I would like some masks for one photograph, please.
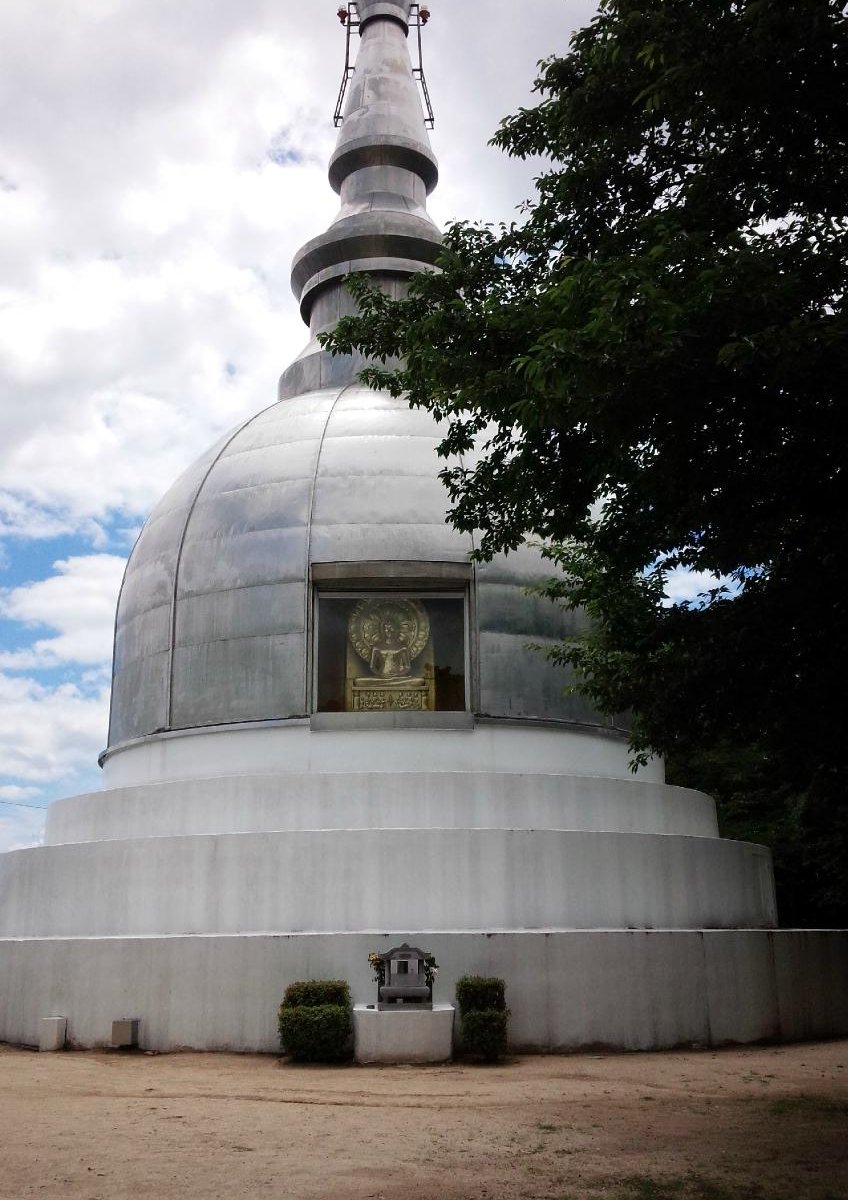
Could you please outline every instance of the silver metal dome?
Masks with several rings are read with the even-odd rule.
[[[301,718],[312,712],[313,588],[321,571],[347,576],[368,570],[384,579],[462,580],[468,600],[468,709],[481,716],[607,725],[579,699],[563,695],[564,675],[527,643],[547,643],[573,630],[574,619],[523,593],[527,583],[551,573],[537,552],[527,548],[483,566],[471,565],[472,540],[446,524],[447,501],[435,448],[441,437],[432,416],[357,384],[357,360],[331,357],[314,340],[352,304],[341,280],[351,269],[366,270],[377,285],[399,296],[412,272],[433,267],[441,237],[426,212],[426,195],[438,177],[406,44],[410,4],[360,3],[360,48],[329,178],[341,195],[341,211],[326,233],[306,244],[293,263],[293,286],[314,339],[281,378],[278,403],[248,421],[198,460],[165,496],[146,523],[129,561],[117,611],[109,748],[160,731],[233,723]]]
[[[316,563],[428,563],[437,579],[441,563],[468,564],[472,541],[445,523],[446,495],[438,476],[438,429],[430,415],[382,394],[354,385],[309,393],[271,406],[213,448],[180,478],[152,513],[131,556],[118,606],[109,746],[161,730],[302,716],[310,712],[309,621],[312,569]],[[474,568],[476,615],[470,637],[478,674],[471,692],[476,713],[495,717],[549,719],[603,724],[578,698],[563,696],[564,677],[527,644],[560,638],[574,627],[548,602],[526,597],[526,583],[550,573],[536,552],[526,549]]]

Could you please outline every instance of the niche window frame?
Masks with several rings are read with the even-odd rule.
[[[310,728],[314,731],[331,730],[408,729],[420,728],[463,729],[473,728],[477,689],[477,647],[473,632],[476,628],[476,607],[473,564],[469,562],[395,561],[312,563],[310,570],[310,589],[308,653],[309,709]],[[361,600],[394,595],[414,599],[449,599],[463,601],[462,615],[465,706],[463,710],[359,712],[318,711],[318,690],[320,603],[326,598]]]

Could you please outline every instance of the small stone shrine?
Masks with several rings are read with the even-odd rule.
[[[452,1056],[454,1008],[451,1004],[433,1004],[433,983],[438,967],[434,955],[404,942],[383,953],[373,952],[368,956],[377,986],[377,1004],[354,1004],[353,1013],[355,1060],[360,1063],[430,1063],[448,1061]]]
[[[382,967],[383,982],[378,985],[378,1011],[384,1011],[409,1005],[428,1010],[432,1010],[432,976],[427,970],[427,962],[433,958],[421,950],[404,943],[379,956]]]

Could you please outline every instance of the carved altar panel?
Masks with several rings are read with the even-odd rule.
[[[368,592],[356,594],[319,594],[316,685],[316,712],[344,711],[362,713],[465,711],[465,620],[463,595],[416,595]]]
[[[412,597],[383,597],[364,598],[356,604],[348,619],[346,711],[365,712],[408,711],[421,712],[434,710],[434,685],[433,652],[429,619],[425,606]]]

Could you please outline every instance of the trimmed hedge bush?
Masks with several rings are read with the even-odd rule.
[[[293,1060],[317,1062],[339,1061],[348,1057],[352,1024],[349,1009],[339,1005],[281,1007],[279,1013],[279,1029],[281,1046]]]
[[[340,1005],[349,1008],[351,1003],[349,984],[343,980],[316,980],[312,981],[298,981],[288,986],[284,994],[283,1005],[287,1007],[305,1006],[310,1007],[329,1005]]]
[[[460,1038],[463,1050],[467,1053],[481,1056],[486,1061],[495,1061],[506,1053],[509,1011],[505,999],[505,981],[497,977],[463,976],[456,983],[456,996],[460,1011]]]
[[[460,1033],[463,1050],[468,1053],[479,1055],[486,1061],[495,1061],[504,1055],[507,1049],[507,1030],[509,1011],[504,1009],[462,1011],[460,1021]]]
[[[296,1062],[333,1062],[349,1058],[352,1047],[352,1023],[349,986],[345,981],[334,980],[296,982],[287,988],[278,1015],[278,1025],[281,1047]]]
[[[505,992],[505,981],[497,977],[463,976],[456,982],[456,996],[461,1012],[493,1010],[506,1011]]]

